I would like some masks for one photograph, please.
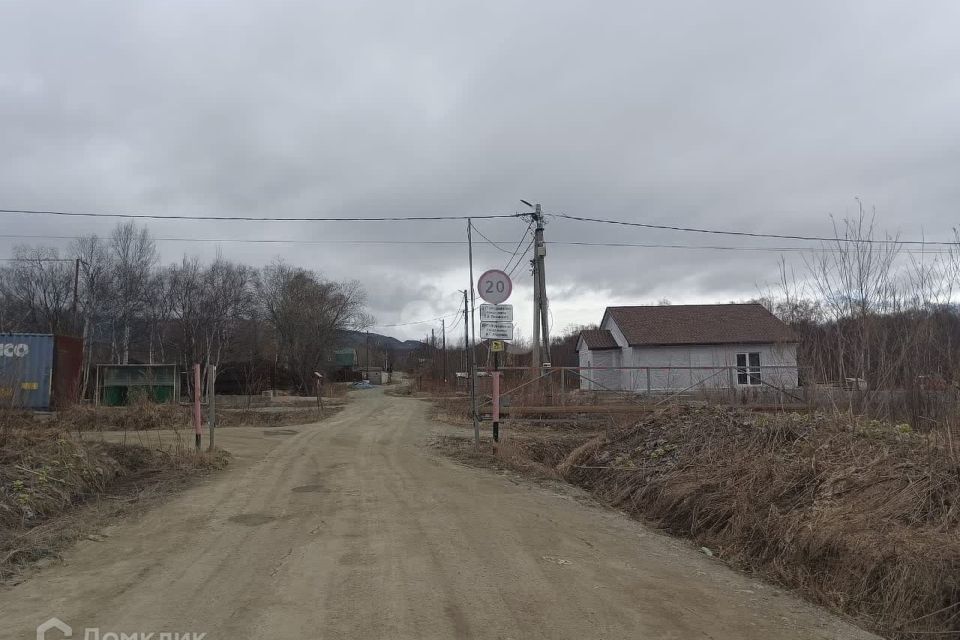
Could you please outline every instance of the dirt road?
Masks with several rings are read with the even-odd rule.
[[[76,628],[96,627],[105,632],[206,632],[208,640],[348,638],[610,638],[689,639],[873,638],[780,591],[733,572],[684,543],[653,532],[623,516],[595,506],[571,489],[553,490],[489,471],[464,467],[441,458],[423,446],[432,431],[446,428],[429,422],[426,402],[360,391],[346,410],[330,421],[279,432],[242,428],[220,430],[217,442],[239,454],[234,467],[145,514],[108,527],[104,540],[83,542],[66,554],[64,563],[47,567],[20,585],[0,592],[0,637],[34,638],[36,624],[54,615]]]

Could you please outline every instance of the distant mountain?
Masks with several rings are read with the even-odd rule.
[[[340,337],[338,341],[338,346],[343,347],[362,348],[366,346],[368,336],[372,347],[393,351],[412,351],[425,346],[423,342],[415,340],[408,340],[402,341],[396,338],[371,332],[368,334],[366,332],[349,330],[340,332]]]

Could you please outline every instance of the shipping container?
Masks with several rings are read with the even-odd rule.
[[[51,390],[54,360],[54,336],[47,334],[0,334],[0,402],[4,408],[46,410],[51,407]]]
[[[81,382],[81,377],[83,369],[83,339],[76,337],[57,335],[54,339],[54,360],[52,390],[52,405],[55,409],[60,410],[77,404],[80,398]]]
[[[48,334],[0,333],[0,406],[7,408],[38,410],[61,409],[74,404],[78,401],[83,352],[82,340],[78,338]]]

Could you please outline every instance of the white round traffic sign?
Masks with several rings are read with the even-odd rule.
[[[491,304],[499,304],[508,299],[512,291],[512,283],[509,276],[503,271],[496,269],[492,269],[487,271],[481,275],[478,281],[478,285],[479,293],[482,299]]]

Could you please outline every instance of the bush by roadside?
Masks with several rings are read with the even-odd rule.
[[[722,409],[680,407],[599,436],[573,450],[556,468],[567,480],[588,489],[605,502],[656,523],[675,534],[690,537],[733,564],[796,589],[821,604],[861,619],[865,624],[892,638],[960,637],[960,468],[934,436],[914,434],[909,427],[828,415],[752,414]]]

